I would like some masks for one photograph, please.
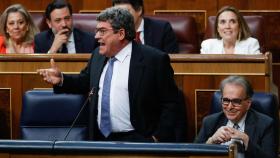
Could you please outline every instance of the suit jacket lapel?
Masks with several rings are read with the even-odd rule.
[[[247,114],[247,116],[245,122],[245,128],[244,130],[245,132],[250,138],[253,137],[254,134],[256,129],[255,130],[255,126],[256,122],[255,123],[256,118],[253,117],[255,117],[252,111],[250,109]]]
[[[49,39],[46,41],[47,48],[49,48],[50,49],[53,43],[54,39],[54,35],[51,29],[49,29],[48,32],[49,35],[48,36]]]
[[[80,40],[82,40],[78,31],[74,28],[73,31],[74,40],[75,44],[75,48],[76,52],[89,53],[87,52],[82,52],[83,48],[82,49],[82,44],[79,43],[83,42]]]
[[[94,132],[96,132],[97,124],[96,119],[97,121],[97,111],[98,97],[99,83],[101,74],[103,70],[104,64],[105,66],[106,57],[99,54],[99,48],[94,51],[93,56],[91,60],[90,70],[90,83],[91,87],[95,87],[95,92],[91,99],[90,113],[89,118],[89,139],[92,140],[94,139]]]
[[[134,42],[133,41],[132,47],[132,51],[130,65],[129,74],[128,85],[129,93],[130,105],[136,105],[132,102],[134,102],[135,98],[137,95],[137,93],[141,87],[138,86],[140,86],[140,82],[144,71],[144,66],[143,62],[142,64],[143,56],[141,52],[141,45],[139,45]]]
[[[144,18],[144,40],[146,45],[152,45],[153,41],[152,31],[154,30],[151,30],[151,27],[149,27],[150,25],[150,20],[148,18]]]
[[[93,64],[93,66],[91,66],[91,81],[90,81],[92,86],[96,87],[97,89],[99,85],[99,83],[100,77],[103,70],[104,64],[105,66],[106,57],[99,54],[98,51],[99,53],[99,48],[95,50],[92,62]]]
[[[225,126],[226,125],[228,120],[225,116],[223,112],[220,112],[221,116],[217,123],[217,125],[215,127],[214,131],[217,131],[219,127],[220,128],[221,126]]]

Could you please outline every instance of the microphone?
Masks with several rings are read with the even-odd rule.
[[[82,112],[86,106],[89,101],[90,103],[91,96],[95,94],[96,92],[96,88],[94,87],[93,86],[89,93],[80,110],[76,116],[70,127],[67,132],[66,135],[65,135],[63,140],[65,141],[73,128],[76,123]]]
[[[240,138],[231,138],[231,143],[235,145],[236,145],[237,153],[237,157],[240,158],[245,158],[245,148],[243,140]]]

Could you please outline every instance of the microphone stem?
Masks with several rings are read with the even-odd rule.
[[[77,115],[72,123],[63,140],[65,141],[70,133],[72,129],[76,123],[79,117],[86,106],[90,99],[90,98],[94,93],[95,88],[92,88],[90,92],[89,93],[89,94],[81,108]]]

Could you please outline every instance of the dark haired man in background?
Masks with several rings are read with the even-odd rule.
[[[135,27],[136,31],[136,39],[137,41],[142,43],[156,48],[159,49],[164,52],[169,53],[178,53],[179,51],[178,45],[177,41],[176,36],[169,22],[144,17],[144,9],[143,0],[112,0],[113,7],[114,6],[115,6],[127,9],[133,16],[134,18]]]
[[[97,44],[96,43],[93,34],[85,32],[73,27],[72,11],[72,7],[70,3],[69,3],[64,0],[55,0],[48,5],[45,11],[46,22],[47,22],[49,29],[36,35],[35,38],[35,53],[69,53],[73,54],[78,53],[89,53],[93,51]]]

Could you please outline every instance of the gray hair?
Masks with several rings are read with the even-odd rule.
[[[128,10],[122,8],[116,7],[110,7],[100,13],[97,17],[97,21],[108,22],[111,24],[114,31],[119,31],[117,30],[124,29],[125,31],[125,39],[132,41],[135,37],[135,28],[134,21],[133,17]]]
[[[234,84],[242,86],[245,90],[247,96],[246,97],[250,98],[252,97],[254,92],[252,87],[249,81],[243,77],[241,76],[230,76],[226,78],[221,82],[220,86],[220,90],[223,95],[223,90],[226,84]]]

